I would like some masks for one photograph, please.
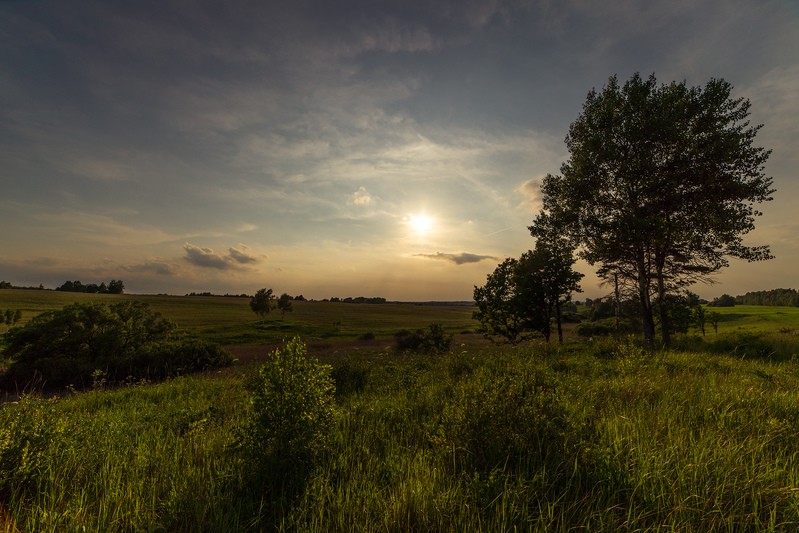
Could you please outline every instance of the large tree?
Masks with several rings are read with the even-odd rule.
[[[731,97],[732,86],[724,80],[712,79],[703,87],[688,87],[685,82],[658,85],[654,75],[644,80],[637,73],[621,87],[613,76],[602,91],[591,90],[578,118],[573,122],[565,141],[571,157],[561,166],[561,175],[547,175],[542,185],[543,209],[579,248],[579,255],[590,264],[599,264],[599,275],[608,278],[616,275],[635,286],[640,306],[645,341],[654,345],[655,307],[658,303],[663,344],[669,345],[667,295],[698,281],[708,281],[711,275],[727,265],[729,256],[752,261],[772,258],[768,246],[745,246],[743,236],[754,229],[754,219],[761,214],[754,205],[773,199],[772,179],[764,174],[764,165],[771,151],[753,145],[759,127],[749,124],[749,100]]]

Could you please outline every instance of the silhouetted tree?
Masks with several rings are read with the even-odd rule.
[[[748,124],[750,101],[731,97],[731,84],[713,78],[703,87],[688,87],[685,82],[658,85],[654,75],[645,80],[636,73],[622,88],[613,76],[602,91],[591,90],[577,119],[572,123],[565,141],[571,157],[561,166],[561,176],[548,175],[542,184],[543,207],[579,248],[579,255],[590,264],[600,264],[599,275],[616,275],[635,284],[640,305],[643,334],[648,344],[653,346],[655,329],[653,297],[657,299],[664,345],[669,345],[669,320],[666,295],[708,277],[728,264],[727,256],[753,261],[772,258],[768,246],[745,247],[741,238],[754,228],[755,204],[771,200],[772,179],[764,175],[764,165],[771,151],[752,145],[759,127]]]
[[[283,318],[286,312],[293,312],[292,301],[292,297],[284,292],[279,298],[277,302],[277,307],[281,312],[281,318]]]
[[[273,304],[274,298],[272,289],[262,288],[256,292],[254,296],[250,300],[250,306],[253,312],[261,318],[262,323],[263,323],[267,314],[271,311],[274,306]]]

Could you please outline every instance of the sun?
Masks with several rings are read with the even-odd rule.
[[[414,232],[421,235],[426,235],[432,231],[434,224],[432,217],[425,215],[411,215],[407,217],[407,223]]]

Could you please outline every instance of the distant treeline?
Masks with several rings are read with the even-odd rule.
[[[206,291],[207,292],[193,292],[185,294],[188,297],[224,297],[245,298],[249,298],[252,296],[244,293],[240,294],[231,294],[227,293],[223,295],[210,292]]]
[[[16,286],[9,282],[2,280],[0,283],[0,289],[11,289],[34,290],[45,290],[44,286],[40,284],[38,287],[30,286]]]
[[[330,298],[329,300],[326,299],[322,301],[339,302],[344,303],[367,304],[382,304],[386,303],[386,299],[381,297],[364,297],[360,296],[354,298],[348,297],[341,299],[337,297]]]
[[[787,289],[780,288],[772,290],[748,292],[743,295],[736,296],[735,300],[736,304],[741,305],[781,306],[799,306],[799,293],[794,289]]]
[[[83,284],[80,280],[71,281],[67,281],[63,284],[55,289],[55,291],[102,294],[122,294],[124,291],[124,282],[121,280],[112,280],[107,284],[102,281],[99,285],[94,283],[88,284]]]

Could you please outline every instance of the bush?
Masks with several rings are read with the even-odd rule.
[[[426,330],[417,329],[414,333],[407,330],[402,330],[395,335],[397,349],[401,351],[411,351],[425,353],[444,353],[450,350],[452,339],[452,335],[446,334],[441,324],[431,323]]]
[[[104,372],[109,382],[119,382],[129,378],[140,379],[163,378],[228,365],[233,362],[232,357],[216,345],[178,333],[174,324],[151,310],[146,303],[129,301],[108,306],[96,303],[78,303],[67,306],[60,310],[47,312],[36,317],[23,327],[12,329],[6,336],[7,345],[5,353],[11,362],[5,376],[5,382],[28,384],[37,383],[46,388],[55,388],[71,385],[82,388],[92,385],[92,374],[97,370]]]
[[[523,362],[502,368],[481,367],[460,381],[442,414],[441,429],[442,444],[454,457],[462,470],[490,472],[495,469],[517,464],[535,468],[558,464],[563,460],[570,434],[574,432],[569,414],[562,404],[555,381],[545,368],[531,368]]]
[[[575,331],[579,336],[589,338],[599,336],[609,336],[617,334],[615,318],[602,318],[604,319],[583,322],[576,327]],[[627,318],[621,318],[619,322],[619,329],[618,333],[622,334],[637,333],[640,329],[633,321]]]
[[[0,407],[0,501],[4,500],[12,492],[34,493],[47,468],[47,460],[51,446],[57,446],[66,432],[66,421],[58,415],[55,409],[55,399],[43,400],[24,395],[17,404]]]
[[[252,411],[248,425],[244,428],[241,440],[243,450],[250,463],[257,482],[269,491],[277,492],[281,494],[292,493],[302,487],[308,474],[327,448],[334,423],[335,389],[331,376],[331,368],[308,356],[305,344],[297,337],[288,342],[283,350],[276,349],[248,386],[251,396]]]
[[[361,392],[365,389],[369,372],[369,367],[362,363],[348,361],[344,361],[334,365],[331,375],[335,384],[336,397],[343,397],[352,393]]]

